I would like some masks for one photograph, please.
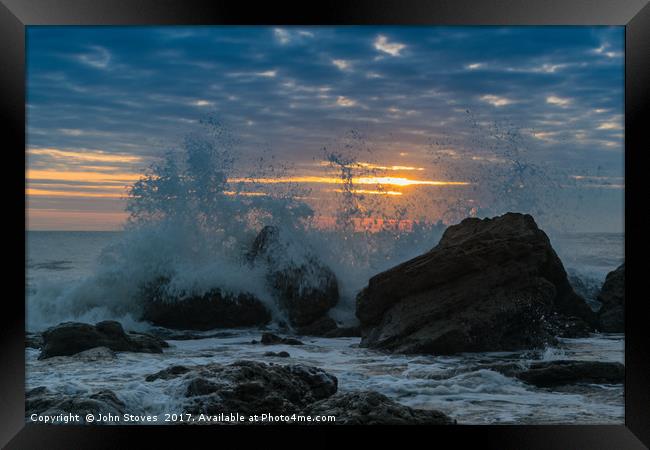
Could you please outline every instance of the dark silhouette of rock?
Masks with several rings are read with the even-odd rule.
[[[323,264],[313,252],[291,237],[283,235],[279,228],[272,226],[265,226],[257,236],[248,255],[248,259],[253,265],[264,264],[267,269],[267,283],[274,294],[279,304],[287,313],[291,326],[303,326],[308,325],[325,316],[328,310],[337,304],[339,297],[338,282],[332,270]]]
[[[379,393],[371,391],[354,392],[340,393],[328,398],[314,403],[305,408],[303,414],[312,416],[321,415],[327,416],[332,415],[337,419],[333,422],[322,422],[329,424],[354,425],[450,425],[456,422],[440,411],[414,409],[400,404]]]
[[[603,383],[616,384],[624,382],[625,369],[623,364],[614,362],[584,361],[550,361],[534,363],[526,370],[516,374],[516,377],[530,384],[540,387],[549,387],[569,384],[584,383]]]
[[[469,218],[446,230],[439,244],[430,251],[373,277],[358,296],[356,314],[361,324],[363,346],[404,353],[450,354],[460,352],[512,350],[541,347],[554,341],[554,335],[585,335],[596,324],[595,314],[569,284],[566,273],[546,234],[540,230],[530,215],[508,213],[492,219]]]
[[[330,396],[337,392],[337,378],[318,368],[304,365],[272,365],[251,361],[238,361],[229,365],[211,364],[191,367],[184,370],[164,371],[148,376],[146,380],[165,379],[182,377],[185,388],[186,404],[182,407],[185,413],[200,414],[238,413],[248,415],[267,413],[274,414],[292,414],[298,412],[307,405]]]
[[[175,329],[196,330],[208,330],[218,328],[228,328],[257,326],[269,323],[271,319],[271,314],[261,301],[251,294],[247,293],[225,293],[220,289],[216,288],[200,295],[185,295],[173,296],[169,294],[166,287],[170,280],[161,278],[147,285],[142,289],[143,307],[142,318],[156,325]]]
[[[269,357],[290,357],[290,355],[289,353],[285,351],[280,351],[282,352],[266,352],[262,355],[264,356]]]
[[[599,326],[600,330],[606,332],[624,332],[625,298],[625,264],[623,264],[608,274],[602,288],[598,298],[602,305],[598,312]]]
[[[39,360],[55,356],[69,356],[97,347],[105,347],[114,351],[123,351],[153,353],[162,353],[162,348],[169,346],[166,342],[153,336],[141,333],[126,333],[118,322],[112,321],[98,322],[95,326],[89,324],[73,322],[62,323],[43,332],[42,335],[43,343]]]
[[[324,316],[308,325],[295,328],[296,333],[300,335],[324,337],[334,338],[339,337],[360,337],[361,333],[359,327],[340,327],[335,320],[327,316]]]
[[[88,414],[109,414],[120,416],[125,413],[125,404],[111,390],[102,390],[89,395],[55,393],[42,386],[30,390],[26,393],[25,410],[26,418],[32,414],[47,415],[53,416],[61,414],[65,415],[70,414],[78,414],[81,422],[85,422],[85,416]],[[73,425],[78,422],[72,422]]]
[[[281,337],[271,333],[263,333],[261,339],[261,343],[264,345],[273,345],[277,344],[292,345],[305,345],[300,340],[293,338],[289,338]]]

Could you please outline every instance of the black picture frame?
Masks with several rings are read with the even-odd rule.
[[[641,246],[648,222],[639,188],[643,182],[641,158],[650,148],[647,126],[650,100],[650,6],[647,0],[537,0],[457,0],[453,1],[373,0],[292,4],[271,2],[174,0],[0,0],[0,114],[4,126],[5,192],[10,192],[10,222],[15,235],[7,236],[13,250],[7,258],[6,282],[15,287],[3,298],[0,333],[0,444],[12,449],[35,448],[131,448],[135,440],[144,438],[147,448],[161,443],[188,442],[188,433],[208,433],[207,441],[218,445],[236,437],[238,445],[257,433],[273,433],[281,439],[289,438],[288,434],[305,433],[305,427],[256,427],[243,432],[239,427],[59,426],[24,424],[24,346],[25,308],[18,298],[24,291],[24,267],[13,263],[24,256],[25,242],[17,237],[24,233],[25,189],[25,118],[25,27],[31,25],[294,24],[547,25],[625,25],[625,63],[625,204],[626,302],[625,379],[625,426],[448,426],[424,431],[430,442],[453,442],[454,447],[476,442],[488,448],[513,449],[535,448],[606,449],[646,448],[650,443],[650,355],[647,300],[641,293],[644,268]],[[409,438],[412,432],[401,429],[352,428],[361,433]],[[321,444],[336,444],[341,432],[349,433],[351,427],[331,427],[318,439]],[[309,441],[317,427],[309,427]]]

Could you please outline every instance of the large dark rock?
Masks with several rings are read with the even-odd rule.
[[[549,387],[569,384],[584,383],[601,383],[618,384],[624,382],[625,369],[623,364],[614,362],[584,361],[550,361],[534,363],[526,370],[516,374],[517,378],[539,387]]]
[[[81,422],[85,422],[85,418],[86,414],[109,414],[120,416],[125,413],[125,404],[111,390],[102,390],[88,395],[55,393],[42,386],[30,390],[26,393],[25,408],[25,415],[28,417],[33,414],[53,416],[59,415],[78,414]]]
[[[98,322],[95,326],[89,324],[73,322],[68,322],[60,324],[47,330],[42,333],[42,345],[39,360],[55,356],[64,356],[73,355],[86,350],[97,347],[105,347],[114,351],[123,351],[153,353],[162,353],[162,348],[169,346],[166,342],[156,337],[141,333],[126,333],[119,322],[112,321]]]
[[[607,275],[605,282],[598,297],[602,305],[598,312],[599,326],[600,330],[606,332],[624,332],[625,298],[625,265],[623,264]]]
[[[337,392],[337,378],[318,368],[304,365],[270,365],[253,361],[238,361],[228,365],[212,364],[190,367],[177,366],[146,377],[146,381],[182,377],[187,400],[183,407],[185,412],[193,414],[237,413],[247,415],[267,413],[274,414],[294,414],[310,403],[326,398]]]
[[[546,234],[540,230],[530,215],[508,213],[492,219],[470,218],[448,228],[437,246],[428,252],[371,278],[367,287],[358,295],[356,312],[361,324],[363,346],[385,349],[393,352],[448,354],[459,352],[512,350],[540,347],[554,340],[555,335],[585,335],[595,325],[595,314],[569,284],[566,273]]]
[[[265,264],[267,272],[267,282],[281,308],[286,312],[291,325],[298,326],[305,326],[325,316],[328,310],[337,304],[339,297],[338,283],[336,277],[329,267],[324,265],[312,251],[294,239],[283,234],[279,228],[272,226],[265,226],[257,236],[248,255],[249,261],[254,265]]]
[[[261,301],[253,295],[248,293],[233,294],[224,292],[220,289],[213,289],[200,295],[187,294],[176,296],[171,295],[166,288],[169,282],[165,277],[149,284],[142,289],[143,307],[142,318],[156,325],[175,329],[194,330],[208,330],[218,328],[228,328],[257,326],[269,323],[271,319],[271,314]]]
[[[327,416],[331,415],[336,418],[335,422],[324,422],[324,423],[348,425],[450,425],[456,423],[441,411],[414,409],[400,404],[379,393],[372,391],[354,392],[340,393],[312,404],[303,411],[304,414],[314,416]]]

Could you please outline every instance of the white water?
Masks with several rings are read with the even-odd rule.
[[[557,358],[579,360],[623,361],[623,337],[619,335],[600,335],[585,339],[566,339],[561,344],[562,348],[533,352],[463,354],[451,357],[387,355],[358,347],[359,338],[302,338],[306,345],[300,346],[249,344],[254,339],[259,340],[260,332],[253,330],[235,330],[228,337],[178,341],[169,341],[171,347],[162,354],[118,353],[117,360],[81,361],[74,357],[56,357],[41,361],[37,360],[38,350],[27,349],[27,389],[39,386],[47,386],[54,391],[69,393],[91,393],[101,389],[111,389],[125,402],[129,413],[158,415],[181,412],[184,390],[179,379],[144,382],[144,376],[177,364],[188,365],[232,362],[239,359],[249,359],[280,364],[303,363],[320,367],[338,377],[340,391],[367,389],[376,390],[406,405],[419,408],[441,410],[464,424],[512,423],[519,424],[575,424],[579,423],[600,424],[623,423],[623,385],[582,385],[553,389],[539,389],[480,366],[496,363],[517,363],[525,366],[535,359]],[[290,352],[291,358],[263,357],[265,351],[284,351]]]
[[[218,146],[197,138],[188,138],[181,159],[170,157],[155,168],[149,178],[133,186],[129,210],[132,220],[122,233],[27,232],[27,329],[38,331],[67,320],[93,323],[109,319],[119,320],[127,330],[146,331],[150,325],[139,321],[139,288],[160,276],[169,276],[171,293],[200,292],[217,287],[236,292],[246,290],[261,299],[277,319],[282,317],[264,283],[264,270],[244,264],[243,258],[262,225],[277,225],[289,237],[287,259],[295,262],[311,251],[336,273],[342,299],[330,315],[346,324],[354,323],[354,297],[371,276],[434,247],[443,231],[442,226],[423,226],[411,231],[385,229],[375,234],[353,230],[352,217],[376,217],[381,206],[355,195],[350,183],[354,158],[331,153],[327,158],[340,172],[344,187],[336,213],[336,228],[326,231],[310,226],[314,211],[302,200],[307,194],[292,186],[264,186],[264,196],[229,195],[225,192],[242,192],[243,186],[224,181],[231,176],[259,178],[282,175],[275,170],[269,175],[267,163],[256,174],[238,174],[229,153],[230,140],[217,129]],[[73,356],[37,361],[38,350],[27,349],[27,388],[46,386],[55,391],[68,393],[89,392],[104,388],[111,389],[127,404],[130,414],[180,412],[182,394],[177,380],[144,382],[144,376],[175,364],[199,364],[249,359],[272,361],[261,353],[286,349],[292,357],[273,361],[279,363],[299,362],[318,366],[338,376],[340,390],[375,389],[407,405],[444,411],[461,423],[623,423],[623,386],[581,385],[552,390],[534,388],[480,365],[512,362],[525,365],[537,359],[623,360],[623,336],[595,335],[588,339],[563,341],[562,346],[538,352],[468,354],[448,357],[388,355],[358,347],[359,339],[302,339],[309,345],[298,347],[248,345],[252,339],[259,339],[259,330],[240,330],[222,338],[176,341],[161,355],[120,353],[115,361],[81,361]],[[607,271],[615,269],[624,258],[621,235],[581,235],[550,237],[567,267],[602,282]],[[399,219],[404,211],[384,214],[387,219]],[[263,189],[251,182],[245,188]]]

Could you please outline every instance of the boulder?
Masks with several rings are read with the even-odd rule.
[[[337,390],[337,378],[322,370],[312,366],[298,365],[268,365],[264,363],[252,361],[238,361],[228,365],[212,364],[191,367],[175,368],[172,372],[168,369],[146,377],[146,381],[153,381],[159,378],[167,379],[181,377],[185,392],[184,412],[192,414],[223,414],[235,413],[250,415],[266,413],[275,414],[293,414],[303,409],[306,405],[333,395]]]
[[[85,416],[88,414],[109,414],[120,416],[124,414],[126,405],[111,390],[102,390],[88,395],[55,393],[43,386],[26,391],[25,410],[26,418],[33,414],[54,416],[61,414],[65,415],[72,414],[79,414],[81,422],[85,422]]]
[[[336,418],[335,422],[324,422],[332,424],[353,425],[450,425],[456,423],[442,412],[431,410],[414,409],[400,404],[379,393],[371,391],[352,392],[340,393],[326,399],[313,403],[303,410],[303,414],[312,416],[319,415],[331,415]]]
[[[265,352],[263,355],[263,356],[268,357],[280,357],[285,358],[290,357],[290,354],[289,353],[285,351],[280,351],[282,352]]]
[[[339,327],[335,320],[327,316],[323,316],[310,324],[300,327],[295,328],[296,333],[300,335],[310,336],[327,337],[331,338],[340,337],[360,337],[360,331],[359,327]]]
[[[569,284],[566,273],[546,234],[539,229],[531,215],[509,213],[490,219],[469,218],[446,230],[438,245],[428,252],[373,277],[357,297],[356,314],[361,324],[362,346],[402,353],[454,354],[458,352],[503,351],[542,347],[567,331],[573,336],[584,335],[592,330],[596,321],[595,314]]]
[[[170,280],[166,278],[161,278],[147,285],[142,289],[143,309],[142,318],[156,325],[174,329],[195,330],[207,330],[219,328],[228,328],[258,326],[269,323],[271,319],[271,314],[261,301],[253,295],[248,293],[226,293],[217,288],[208,291],[200,295],[188,294],[183,294],[176,296],[169,294],[166,288]]]
[[[516,377],[530,384],[540,387],[549,387],[569,384],[584,383],[598,383],[619,384],[624,382],[625,369],[623,364],[615,362],[585,361],[550,361],[546,362],[538,362],[531,364],[528,370],[517,373]]]
[[[336,277],[330,268],[323,264],[313,252],[293,238],[285,235],[277,226],[265,226],[257,236],[247,257],[250,263],[254,265],[264,264],[266,268],[266,277],[268,285],[282,309],[286,312],[291,326],[303,326],[308,325],[325,316],[328,310],[337,304],[339,297],[338,283]]]
[[[291,345],[305,345],[300,340],[293,338],[289,338],[281,337],[271,333],[263,333],[261,340],[262,345],[274,345],[278,344]]]
[[[89,324],[73,322],[62,323],[43,332],[42,337],[43,342],[39,359],[43,359],[55,356],[69,356],[97,347],[105,347],[114,351],[124,351],[154,353],[162,353],[162,348],[169,346],[166,342],[153,336],[141,333],[126,333],[119,322],[111,321],[98,322],[95,326]]]
[[[622,265],[608,274],[602,288],[598,298],[602,305],[598,312],[599,326],[600,330],[606,332],[624,332],[625,298],[625,264]]]

